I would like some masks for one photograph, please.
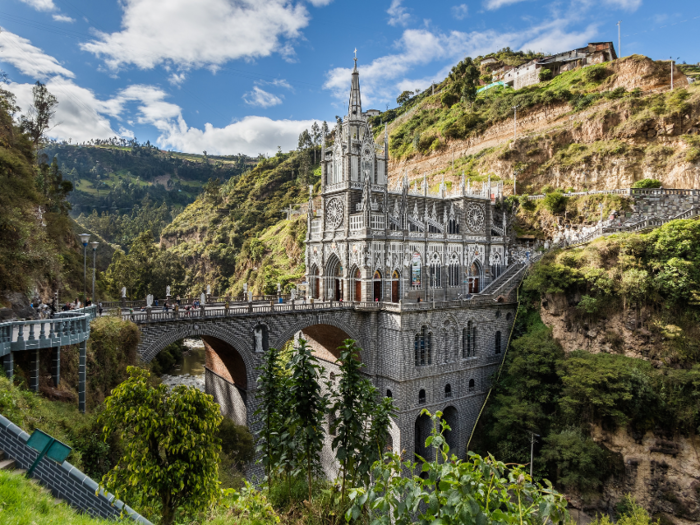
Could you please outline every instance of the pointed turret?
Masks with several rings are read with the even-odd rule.
[[[350,92],[348,114],[350,120],[359,119],[362,114],[361,99],[359,79],[359,72],[357,68],[357,58],[355,54],[354,63],[354,68],[352,74],[351,90]]]

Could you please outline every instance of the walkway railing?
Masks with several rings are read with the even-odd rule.
[[[4,357],[13,351],[19,351],[46,348],[52,348],[80,343],[88,339],[90,332],[90,321],[95,317],[96,307],[92,306],[82,309],[64,312],[57,312],[52,319],[36,320],[14,320],[0,323],[0,357]]]

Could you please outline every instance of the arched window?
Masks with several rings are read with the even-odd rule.
[[[444,390],[444,394],[445,398],[451,398],[452,396],[452,391],[451,384],[447,383],[449,384],[446,384]]]
[[[495,316],[497,319],[500,318],[501,315],[501,311],[500,310],[496,310],[495,315]]]
[[[430,277],[429,286],[435,288],[441,288],[441,268],[440,259],[438,255],[434,254],[430,262]]]
[[[389,389],[387,389],[386,393],[386,397],[388,398],[392,398],[393,396],[392,391]]]
[[[474,379],[470,379],[469,382],[469,391],[471,392],[475,390],[475,381]]]
[[[423,366],[432,364],[432,333],[427,331],[427,327],[423,326],[420,333],[415,335],[414,340],[414,354],[415,366]]]
[[[454,256],[450,259],[450,263],[448,269],[448,285],[452,287],[459,286],[460,284],[460,269],[459,260],[455,254],[452,255]]]
[[[463,357],[465,358],[474,357],[476,354],[476,329],[475,325],[472,321],[468,321],[467,327],[463,329]]]
[[[506,316],[506,320],[509,321],[512,319],[512,315],[511,313],[507,313]]]
[[[420,404],[425,404],[426,402],[426,393],[424,389],[422,389],[419,391],[418,402]]]
[[[362,301],[362,286],[361,273],[359,269],[356,269],[353,276],[355,285],[354,290],[354,301]]]
[[[330,435],[334,436],[336,435],[335,422],[337,418],[335,412],[331,411],[330,411],[327,416],[327,420],[328,424],[329,432]]]
[[[457,219],[455,218],[450,218],[448,222],[448,233],[451,234],[459,234],[459,223]]]
[[[497,354],[501,353],[501,332],[497,331],[495,335],[495,353]]]

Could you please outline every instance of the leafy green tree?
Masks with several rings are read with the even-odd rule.
[[[435,451],[435,461],[403,462],[397,454],[387,454],[373,465],[373,486],[352,489],[350,496],[352,505],[345,515],[346,521],[356,520],[364,513],[368,513],[372,524],[380,525],[439,524],[446,525],[470,523],[510,523],[524,525],[539,525],[547,523],[564,523],[567,517],[565,497],[554,490],[550,482],[545,480],[545,486],[533,482],[528,473],[520,466],[510,468],[490,455],[485,459],[471,452],[468,462],[451,455],[443,433],[451,428],[441,418],[441,411],[432,416],[426,409],[421,414],[428,414],[434,423],[431,434],[426,440],[426,447],[432,447]],[[406,476],[405,472],[418,472],[423,475]]]
[[[553,78],[553,74],[551,70],[546,68],[544,68],[539,70],[538,77],[541,82],[542,82],[550,80]]]
[[[218,456],[221,448],[216,430],[222,419],[219,407],[210,396],[195,388],[180,386],[169,392],[166,385],[153,387],[149,384],[150,373],[142,369],[128,367],[129,378],[115,389],[105,402],[105,409],[100,419],[104,426],[105,438],[117,433],[123,445],[123,453],[118,465],[103,477],[102,484],[118,497],[144,504],[157,500],[161,506],[163,525],[174,523],[177,511],[194,512],[204,508],[219,498],[218,477]]]
[[[261,364],[258,368],[259,374],[257,381],[257,397],[259,404],[255,414],[262,423],[258,436],[256,449],[260,456],[270,485],[272,485],[274,471],[279,467],[281,458],[281,449],[277,446],[280,437],[285,414],[282,410],[282,399],[285,393],[284,385],[285,379],[281,367],[279,350],[271,347],[264,355]]]
[[[404,91],[397,97],[396,101],[400,106],[404,106],[411,98],[414,94],[414,92],[407,90],[405,91]]]
[[[659,188],[663,186],[660,180],[645,178],[647,179],[642,179],[637,181],[633,183],[632,188],[650,188],[648,189]]]
[[[55,109],[58,104],[57,98],[48,91],[45,84],[38,81],[32,89],[33,101],[26,116],[22,116],[20,120],[20,126],[31,138],[34,145],[35,152],[38,166],[39,160],[39,150],[49,128],[51,119],[55,116]]]
[[[359,359],[359,349],[353,340],[348,339],[340,346],[340,379],[337,389],[334,393],[329,411],[331,415],[330,433],[335,436],[331,443],[340,466],[341,486],[341,501],[344,505],[348,486],[356,486],[359,482],[366,486],[369,482],[370,467],[380,456],[385,444],[391,419],[395,412],[391,399],[386,398],[381,402],[377,402],[379,393],[369,380],[362,375],[361,370],[363,365]]]
[[[288,383],[288,389],[290,398],[291,434],[299,450],[296,460],[296,470],[301,473],[305,471],[308,484],[309,502],[312,497],[312,479],[316,473],[320,471],[320,453],[323,446],[325,434],[323,423],[328,403],[326,395],[322,393],[321,384],[323,378],[322,369],[305,339],[300,339],[298,344],[289,363],[290,376]]]

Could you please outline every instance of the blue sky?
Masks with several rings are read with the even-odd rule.
[[[404,89],[424,88],[445,77],[451,67],[466,56],[475,56],[506,47],[556,53],[594,41],[617,41],[617,21],[622,20],[622,55],[637,53],[657,59],[677,58],[692,63],[700,62],[700,48],[696,34],[700,26],[699,0],[477,0],[473,1],[341,0],[5,0],[0,5],[0,68],[7,73],[10,83],[4,87],[15,93],[22,108],[27,107],[35,80],[44,81],[60,101],[51,136],[75,142],[118,135],[148,140],[165,149],[223,154],[245,153],[253,155],[295,148],[298,134],[315,120],[334,121],[334,115],[345,115],[353,52],[357,48],[364,109],[394,107],[396,96]]]

